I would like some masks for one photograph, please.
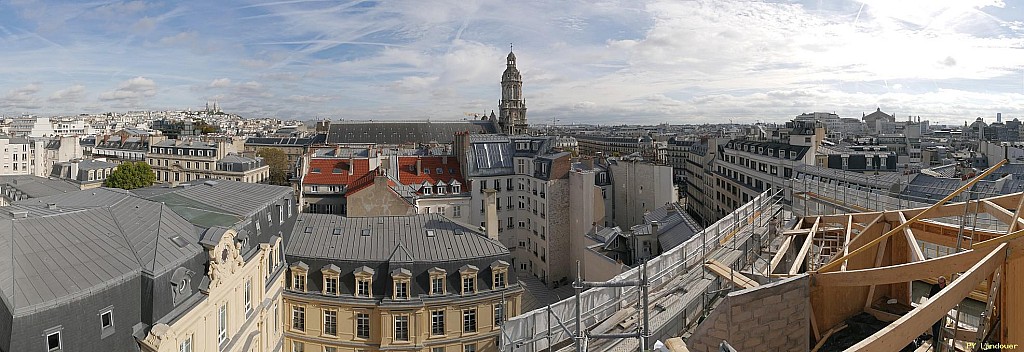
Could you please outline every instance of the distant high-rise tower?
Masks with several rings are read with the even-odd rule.
[[[503,132],[510,135],[526,134],[528,127],[526,116],[526,110],[525,101],[522,96],[522,79],[519,71],[516,67],[516,58],[510,47],[510,52],[507,57],[507,66],[502,76],[501,84],[502,90],[502,98],[499,103],[499,115],[498,122]]]

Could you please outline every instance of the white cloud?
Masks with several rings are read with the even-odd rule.
[[[232,83],[232,81],[228,78],[219,78],[214,80],[207,86],[210,88],[223,88],[230,87]]]
[[[152,97],[157,94],[157,85],[153,80],[139,76],[122,82],[117,89],[99,94],[100,101],[111,101],[138,102],[143,99]]]
[[[48,99],[48,101],[54,103],[74,103],[82,101],[86,95],[85,86],[77,84],[70,87],[56,91]]]

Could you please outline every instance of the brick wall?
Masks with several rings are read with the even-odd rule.
[[[708,318],[699,325],[692,336],[685,343],[691,351],[701,351],[716,352],[721,341],[726,341],[738,351],[806,351],[810,349],[809,342],[810,323],[809,280],[805,274],[797,277],[791,278],[755,288],[732,292],[712,311]]]

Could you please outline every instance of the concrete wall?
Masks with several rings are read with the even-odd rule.
[[[806,274],[755,288],[731,292],[712,312],[708,318],[699,325],[694,333],[685,343],[691,351],[718,351],[719,344],[724,340],[739,351],[806,351],[810,349],[810,319],[809,278]]]
[[[643,223],[643,217],[644,213],[673,201],[672,167],[651,164],[651,163],[620,160],[609,164],[610,177],[614,188],[614,213],[613,224],[624,229]]]

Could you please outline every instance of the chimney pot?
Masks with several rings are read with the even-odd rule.
[[[498,241],[498,222],[496,200],[496,192],[493,188],[484,190],[485,198],[484,204],[485,210],[485,231],[488,238],[493,240]]]

